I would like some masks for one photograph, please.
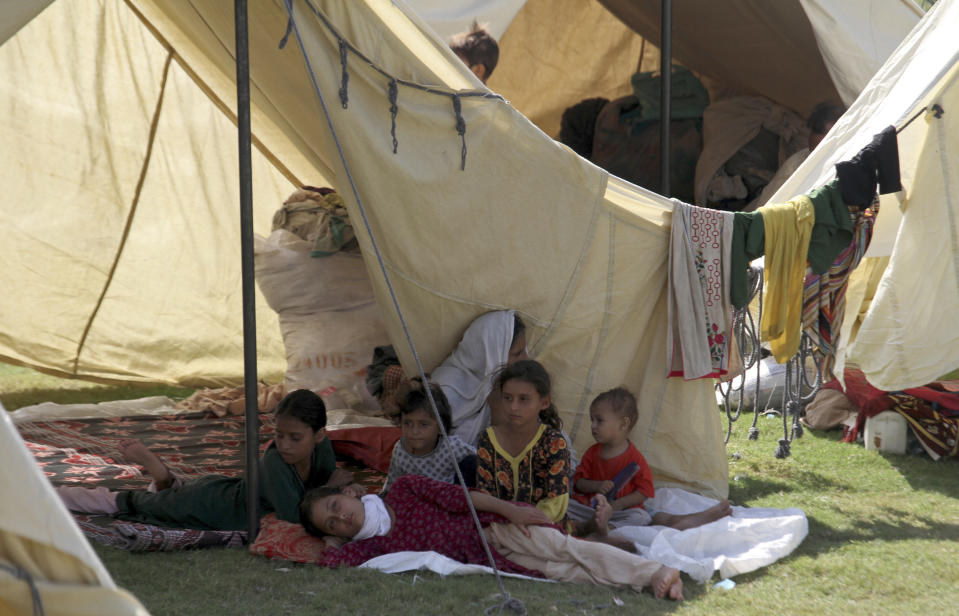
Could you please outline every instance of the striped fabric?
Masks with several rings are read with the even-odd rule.
[[[869,245],[878,209],[878,203],[874,203],[873,207],[861,211],[855,223],[853,239],[849,246],[840,253],[827,272],[816,276],[807,268],[803,293],[802,329],[826,357],[824,370],[827,374],[831,369],[845,310],[845,297],[849,276],[861,260]]]

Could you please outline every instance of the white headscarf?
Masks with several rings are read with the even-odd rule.
[[[355,541],[388,534],[391,530],[392,522],[387,508],[383,500],[378,495],[365,495],[360,499],[364,506],[365,516],[364,523],[360,530],[352,539]]]
[[[451,405],[453,433],[468,443],[475,445],[481,432],[490,424],[490,410],[486,402],[493,386],[493,380],[498,370],[507,362],[513,334],[514,322],[514,310],[487,312],[478,317],[470,324],[453,353],[434,370],[431,377],[432,381],[440,385]]]

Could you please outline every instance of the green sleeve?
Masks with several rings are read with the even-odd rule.
[[[328,482],[332,474],[336,468],[336,462],[335,453],[329,438],[328,437],[314,447],[313,465],[311,469],[309,480],[310,487],[316,487],[324,485]]]
[[[760,211],[744,213],[737,211],[734,215],[734,225],[732,237],[730,284],[730,300],[735,308],[742,309],[748,302],[748,289],[747,270],[749,262],[764,254],[764,244],[765,240],[764,223]]]
[[[852,242],[855,222],[841,196],[837,180],[834,180],[810,192],[808,196],[813,204],[815,213],[815,222],[811,234],[807,257],[810,268],[814,274],[821,275],[827,271],[840,253]]]
[[[299,501],[305,493],[305,486],[296,473],[295,469],[283,461],[275,446],[271,445],[261,458],[259,466],[259,476],[261,503],[261,514],[274,512],[279,519],[295,523],[299,522],[298,509]]]

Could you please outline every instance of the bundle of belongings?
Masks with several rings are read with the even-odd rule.
[[[863,437],[868,422],[886,412],[892,412],[904,418],[909,430],[924,451],[934,459],[959,457],[959,381],[934,381],[923,386],[895,392],[882,391],[872,386],[861,371],[847,366],[844,372],[844,386],[837,380],[829,381],[806,408],[803,423],[813,429],[828,429],[843,427],[845,442],[854,443]],[[875,449],[886,450],[881,443]],[[899,453],[903,453],[906,447],[900,447]]]
[[[359,251],[343,198],[331,188],[321,188],[305,186],[288,197],[281,208],[274,214],[272,230],[285,229],[303,240],[313,242],[311,256],[316,257],[328,256],[340,250]]]
[[[830,357],[837,343],[845,307],[845,292],[848,278],[868,248],[877,209],[876,186],[882,194],[901,190],[896,132],[890,125],[852,159],[836,164],[838,178],[804,195],[797,196],[784,204],[768,204],[753,212],[722,212],[675,201],[670,249],[667,375],[689,379],[722,377],[734,371],[737,347],[731,334],[734,312],[747,309],[748,299],[748,262],[765,254],[765,286],[759,338],[767,342],[777,363],[785,363],[798,352],[803,330],[822,353]]]
[[[703,149],[696,165],[694,200],[690,202],[701,206],[728,211],[748,211],[784,162],[808,143],[808,130],[803,119],[796,113],[762,97],[752,96],[739,96],[718,101],[707,108],[703,114]]]
[[[600,98],[587,99],[567,109],[562,116],[560,140],[582,156],[613,174],[637,185],[661,193],[660,150],[660,101],[661,75],[649,72],[638,72],[631,78],[634,94],[611,101]],[[671,81],[670,166],[670,194],[687,201],[692,201],[694,172],[702,147],[702,115],[709,102],[709,95],[699,79],[685,67],[673,66]]]
[[[359,246],[342,197],[333,189],[306,186],[293,192],[273,217],[273,232],[266,238],[255,236],[255,271],[257,283],[267,302],[278,315],[288,362],[284,385],[287,391],[304,388],[319,392],[329,408],[376,412],[380,407],[365,387],[365,368],[371,349],[389,343]]]

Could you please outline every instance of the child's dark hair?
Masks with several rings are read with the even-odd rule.
[[[551,380],[547,371],[540,363],[534,360],[528,359],[518,361],[503,368],[497,379],[497,385],[501,391],[507,382],[514,379],[523,381],[533,385],[540,396],[551,396]],[[559,431],[562,431],[562,421],[551,399],[548,407],[540,411],[539,416],[541,422]]]
[[[318,394],[308,389],[298,389],[287,394],[278,404],[275,410],[275,416],[289,416],[297,419],[306,424],[315,432],[326,427],[327,419],[325,404]]]
[[[488,79],[498,63],[499,49],[497,42],[484,27],[480,26],[475,19],[471,26],[470,31],[453,36],[450,41],[450,46],[453,51],[463,58],[469,67],[479,64],[485,66],[485,78]]]
[[[813,132],[819,134],[826,134],[828,126],[834,124],[845,113],[846,109],[844,105],[836,102],[825,101],[818,104],[813,108],[807,121],[807,127]]]
[[[526,328],[525,324],[518,314],[514,312],[513,327],[513,331],[510,346],[520,337],[518,336],[525,334]]]
[[[301,498],[298,508],[300,523],[310,535],[321,538],[327,536],[327,533],[314,524],[311,518],[311,511],[314,504],[321,499],[338,494],[342,494],[342,487],[336,487],[323,486],[311,489]]]
[[[594,399],[590,406],[592,410],[597,404],[604,403],[609,404],[614,413],[619,416],[628,418],[630,431],[634,427],[638,419],[638,410],[637,401],[634,395],[629,391],[623,387],[617,387],[600,394]]]
[[[400,386],[396,393],[396,400],[401,416],[423,409],[433,418],[432,407],[423,382],[420,377],[415,377]],[[447,398],[439,385],[427,380],[428,387],[435,403],[442,424],[447,434],[452,433],[452,411]]]

